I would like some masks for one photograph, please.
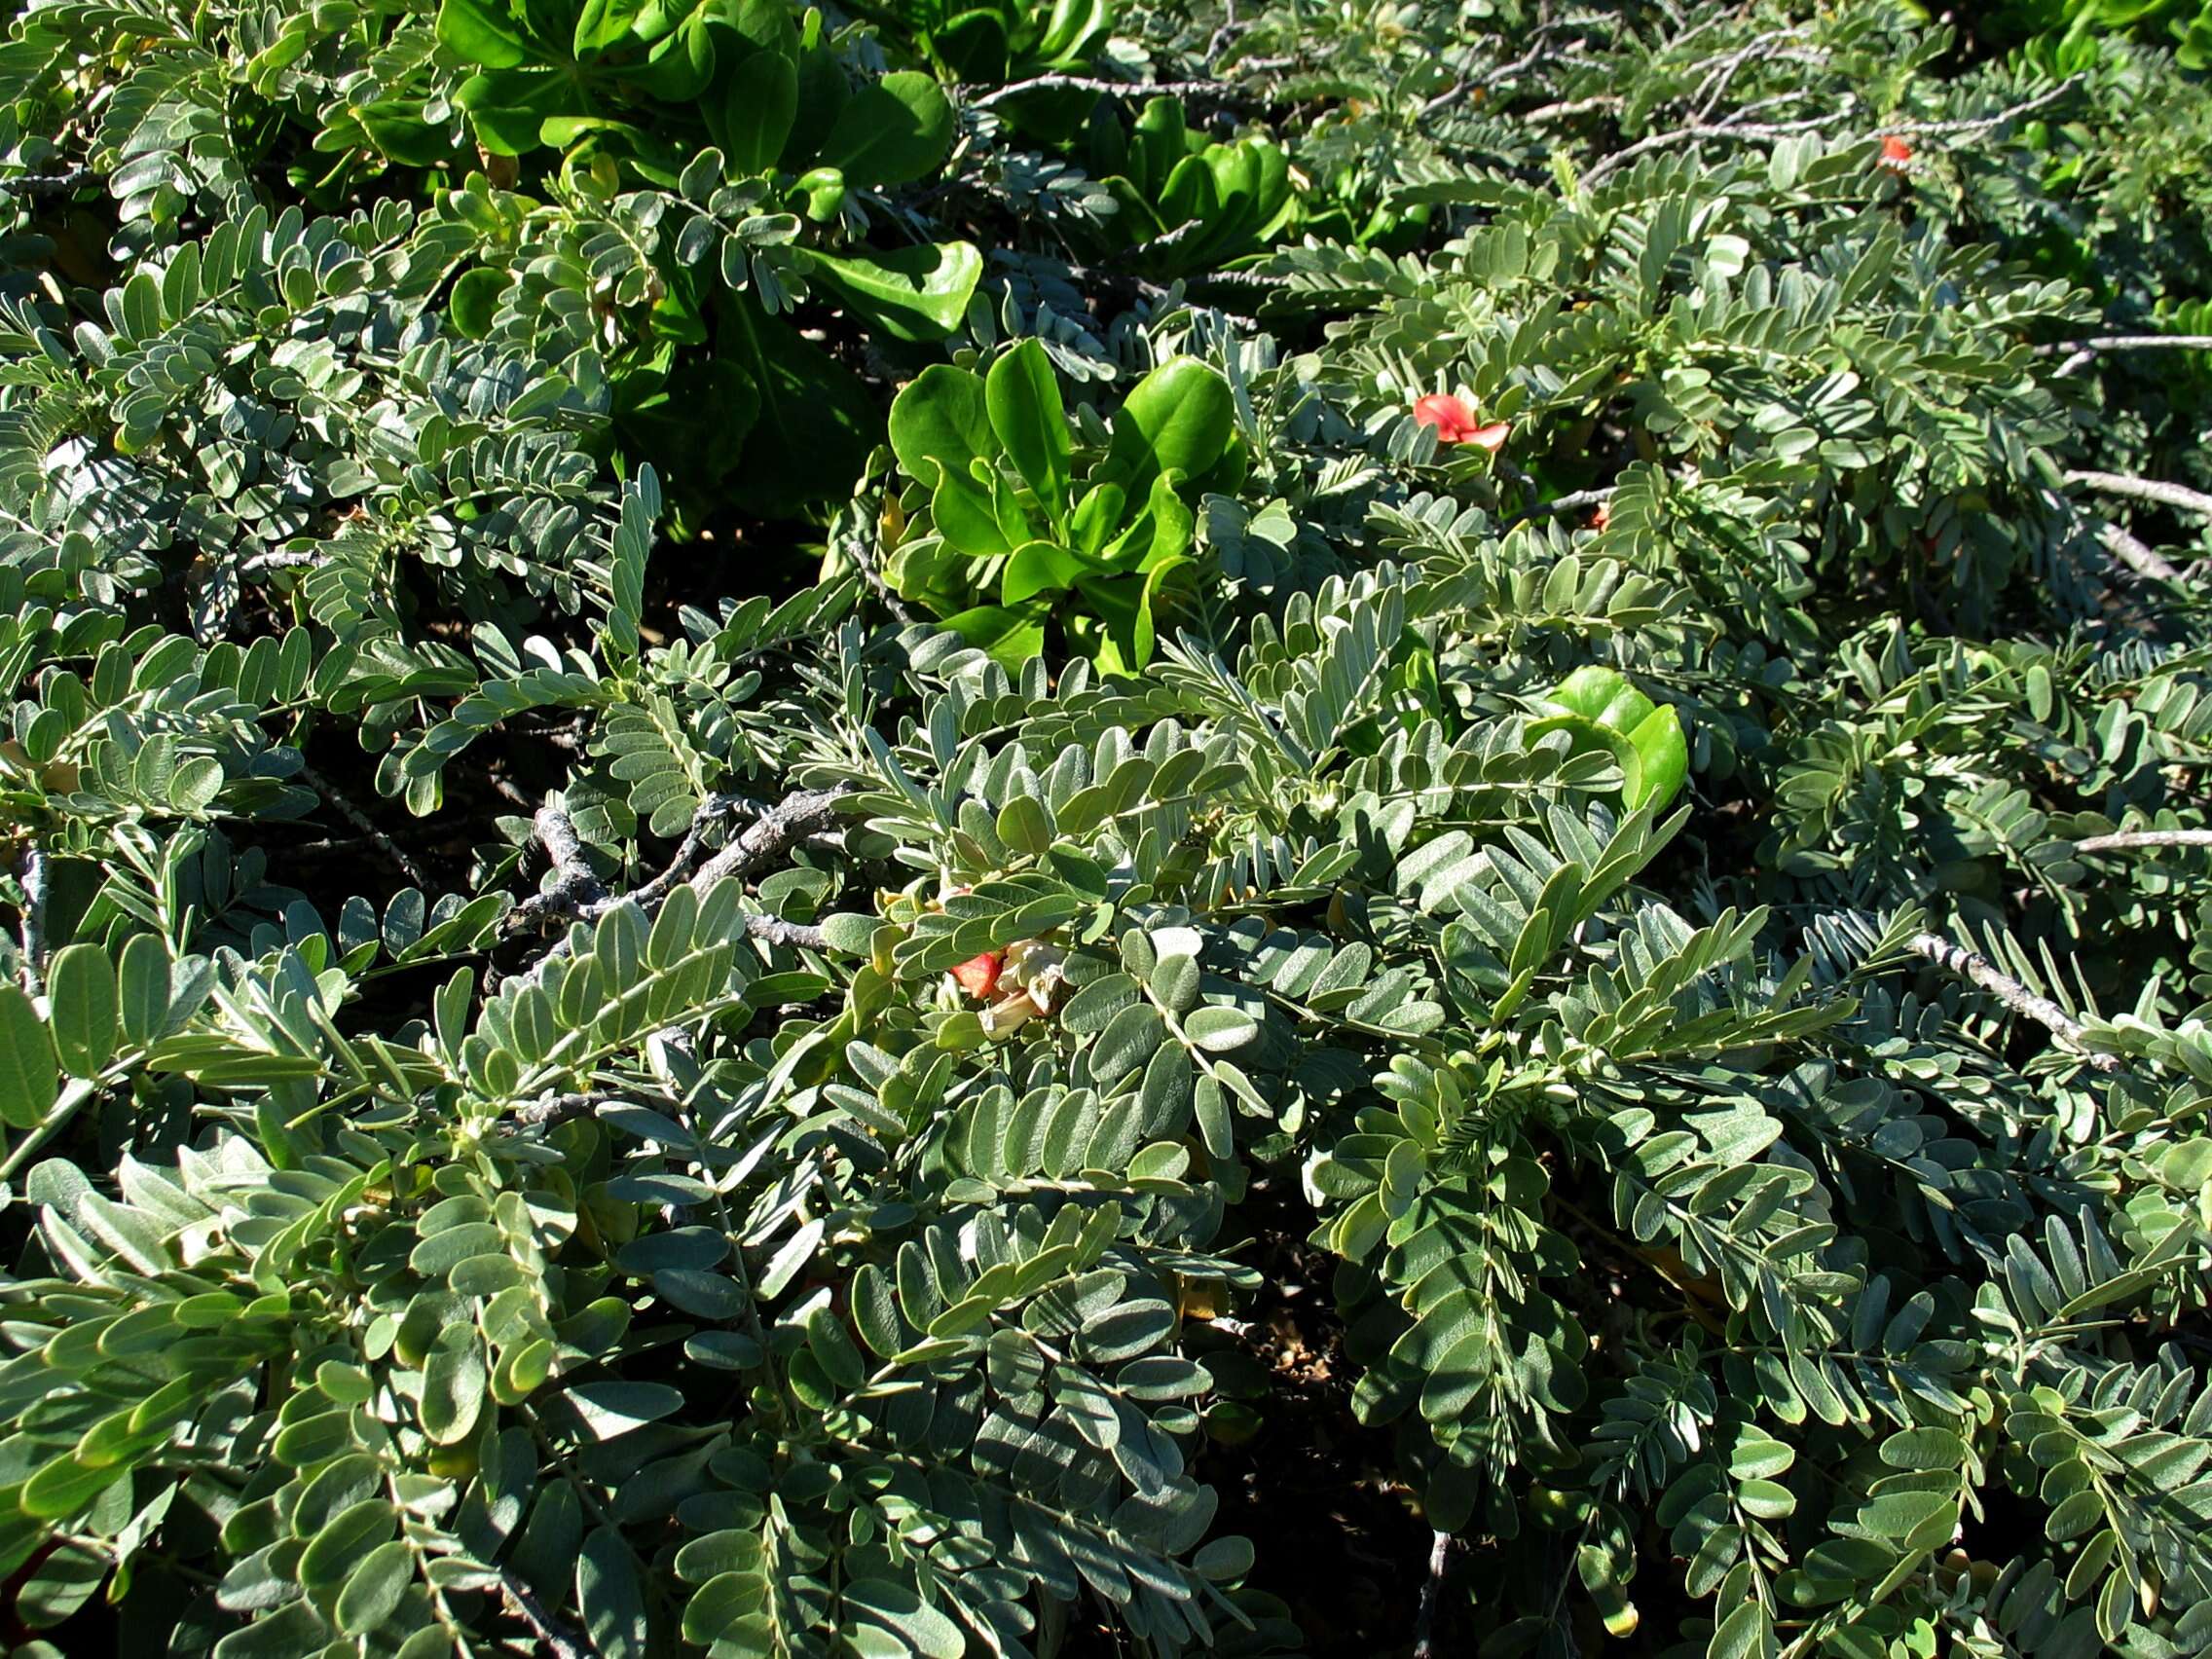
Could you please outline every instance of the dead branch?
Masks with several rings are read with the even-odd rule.
[[[301,776],[335,810],[372,842],[417,889],[428,892],[430,883],[421,866],[328,779],[312,766],[302,763]]]
[[[649,909],[658,904],[690,870],[708,829],[720,820],[743,810],[756,817],[767,812],[763,802],[733,793],[715,793],[702,800],[675,854],[661,873],[626,896]]]
[[[973,107],[985,108],[1027,92],[1050,91],[1081,91],[1112,95],[1208,97],[1221,101],[1234,101],[1240,97],[1239,90],[1225,82],[1210,80],[1147,84],[1062,74],[1047,74],[998,88],[974,101]]]
[[[20,922],[23,990],[35,996],[41,987],[47,952],[47,933],[52,872],[45,852],[33,844],[25,854],[20,878],[23,900]]]
[[[763,940],[773,944],[823,951],[830,948],[826,934],[821,927],[793,922],[765,915],[755,915],[747,917],[747,929],[751,937]]]
[[[1435,1639],[1435,1630],[1444,1589],[1450,1573],[1456,1549],[1456,1540],[1450,1532],[1436,1530],[1432,1534],[1427,1576],[1420,1591],[1416,1618],[1413,1659],[1434,1659],[1440,1651]]]
[[[2086,77],[2078,73],[1992,116],[1969,119],[1894,124],[1880,129],[1873,136],[1902,136],[1958,135],[1987,131],[2056,101],[2084,83]]]
[[[593,1643],[568,1630],[550,1615],[528,1585],[512,1569],[500,1568],[499,1573],[501,1594],[525,1624],[529,1625],[551,1659],[601,1659],[601,1652]]]
[[[2010,1011],[2041,1023],[2066,1045],[2079,1051],[2092,1069],[2109,1074],[2122,1069],[2120,1056],[2087,1050],[2085,1029],[2056,1004],[2005,974],[1984,955],[1953,944],[1935,933],[1917,933],[1907,943],[1911,950],[1993,995]]]
[[[605,888],[590,866],[582,840],[565,808],[548,804],[539,808],[533,819],[533,835],[546,852],[555,876],[554,883],[519,904],[510,915],[510,926],[520,926],[549,914],[571,915],[585,913],[605,900]]]
[[[2098,532],[2100,538],[2111,552],[2131,570],[2145,578],[2179,583],[2184,579],[2182,571],[2146,543],[2117,524],[2107,523],[2100,526]]]
[[[728,877],[748,878],[756,869],[783,857],[813,836],[830,831],[837,825],[844,790],[798,792],[762,814],[757,820],[690,877],[690,885],[703,889]]]
[[[2120,832],[2083,838],[2071,844],[2076,853],[2087,853],[2168,847],[2212,847],[2212,830],[2168,830]]]
[[[2037,348],[2038,353],[2044,355],[2068,354],[2054,373],[2057,378],[2068,377],[2098,355],[2110,351],[2167,349],[2212,350],[2212,336],[2189,335],[2140,335],[2136,336],[2104,336],[2070,342],[2047,343]]]
[[[2081,485],[2097,493],[2143,500],[2212,519],[2212,496],[2177,484],[2095,470],[2071,470],[2064,475],[2066,482]]]
[[[687,877],[687,884],[702,891],[725,879],[743,879],[835,830],[847,792],[842,788],[830,791],[802,791],[759,811],[758,817],[716,856]],[[597,899],[576,908],[577,919],[587,922],[627,902],[639,904],[648,918],[683,879],[682,873],[710,817],[709,807],[727,812],[730,802],[743,803],[743,797],[715,796],[703,805],[676,859],[660,875],[629,893]],[[748,933],[770,941],[825,950],[829,944],[820,930],[764,916],[747,918]],[[550,965],[572,954],[573,928],[529,970],[526,978],[536,983]]]
[[[1548,501],[1532,502],[1520,510],[1508,524],[1534,516],[1555,516],[1604,504],[1616,493],[1616,487],[1610,486],[1570,493]]]

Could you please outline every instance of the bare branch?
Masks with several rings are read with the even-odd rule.
[[[1049,91],[1080,91],[1111,95],[1127,95],[1188,97],[1210,97],[1220,101],[1235,101],[1242,95],[1237,89],[1225,82],[1211,80],[1148,84],[1061,74],[1047,74],[998,88],[974,101],[973,108],[986,108],[1027,92]]]
[[[1715,124],[1697,124],[1651,135],[1599,160],[1582,177],[1579,183],[1586,189],[1643,154],[1685,141],[1714,140],[1752,141],[1789,136],[1838,123],[1850,117],[1856,101],[1846,94],[1844,108],[1828,114],[1782,123],[1754,124],[1732,120]]]
[[[1598,161],[1580,180],[1585,189],[1641,155],[1679,142],[1712,140],[1753,141],[1780,138],[1837,125],[1853,116],[1857,101],[1846,94],[1842,108],[1825,115],[1780,123],[1753,123],[1742,119],[1760,105],[1751,105],[1716,123],[1699,123],[1649,136]],[[1869,135],[1873,137],[1900,136],[1966,135],[1989,130],[2051,103],[2081,85],[2083,78],[2077,75],[1995,115],[1965,120],[1889,124]]]
[[[590,866],[582,840],[565,808],[548,804],[539,808],[533,819],[533,835],[545,849],[555,876],[554,884],[528,898],[509,914],[510,925],[518,926],[551,913],[571,915],[588,912],[605,901],[605,888]]]
[[[2168,847],[2212,847],[2212,829],[2128,831],[2088,837],[2071,843],[2075,853],[2084,853]]]
[[[747,877],[756,869],[788,854],[803,841],[836,828],[845,791],[798,792],[767,811],[689,879],[691,885],[702,889],[727,877]]]
[[[2071,376],[2097,355],[2103,352],[2167,349],[2212,350],[2212,336],[2191,335],[2137,335],[2133,336],[2103,336],[2069,342],[2047,343],[2037,348],[2038,353],[2044,355],[2068,354],[2054,374],[2059,378]]]
[[[23,986],[26,992],[35,995],[41,986],[47,951],[47,930],[51,878],[50,866],[43,850],[33,845],[25,853],[20,878],[24,899],[20,921]]]
[[[99,175],[92,167],[78,166],[59,174],[25,174],[0,180],[0,197],[33,198],[68,195],[97,181]]]
[[[2085,83],[2085,75],[2076,74],[1992,116],[1958,120],[1894,124],[1881,129],[1873,136],[1959,135],[1989,130],[2056,101]]]
[[[1953,944],[1939,936],[1927,932],[1916,934],[1908,942],[1909,949],[1990,993],[2012,1012],[2042,1023],[2066,1045],[2080,1051],[2092,1069],[2109,1074],[2122,1069],[2120,1056],[2086,1050],[2084,1028],[2054,1002],[2028,989],[1979,953]]]
[[[517,1124],[532,1126],[549,1126],[593,1114],[600,1105],[617,1102],[623,1097],[611,1094],[571,1091],[559,1091],[548,1093],[515,1107],[512,1115]]]
[[[1543,105],[1525,114],[1520,118],[1528,124],[1540,124],[1571,118],[1575,116],[1620,108],[1625,102],[1624,97],[1612,94],[1603,94]]]
[[[599,886],[598,881],[590,866],[581,838],[565,808],[547,805],[540,808],[534,817],[534,833],[544,848],[561,881],[572,887]]]
[[[1720,104],[1730,84],[1746,63],[1755,59],[1779,59],[1801,60],[1808,56],[1817,67],[1827,63],[1826,54],[1787,51],[1788,42],[1806,37],[1809,26],[1801,24],[1761,34],[1749,43],[1709,62],[1694,117],[1700,121],[1710,120]]]
[[[1435,1530],[1432,1534],[1427,1575],[1419,1594],[1416,1618],[1413,1659],[1433,1659],[1442,1650],[1435,1641],[1435,1627],[1445,1585],[1449,1577],[1456,1549],[1455,1537],[1447,1531]]]
[[[324,776],[314,768],[302,762],[301,775],[335,810],[372,842],[417,889],[427,892],[430,884],[421,866]]]
[[[278,549],[252,556],[242,561],[237,569],[241,576],[276,570],[301,570],[320,568],[330,563],[330,555],[326,552],[312,550]]]
[[[530,1626],[551,1659],[601,1659],[600,1650],[587,1640],[569,1631],[548,1613],[529,1586],[512,1569],[500,1568],[499,1573],[501,1594],[525,1624]]]
[[[845,539],[845,549],[862,576],[898,622],[910,626],[918,620],[889,584],[881,571],[866,536],[855,534]]]
[[[2138,574],[2146,578],[2177,583],[2183,582],[2183,572],[2146,543],[2116,524],[2107,523],[2099,527],[2099,536],[2112,553]]]
[[[651,910],[689,872],[707,830],[719,819],[740,811],[749,811],[756,817],[767,810],[761,802],[734,793],[714,793],[703,799],[676,852],[661,873],[626,896]]]
[[[2065,481],[2081,485],[2098,493],[2145,500],[2212,519],[2212,496],[2172,483],[2094,470],[2073,470],[2065,474]]]
[[[1616,493],[1617,487],[1609,486],[1570,493],[1548,501],[1533,502],[1523,508],[1508,524],[1534,516],[1554,516],[1603,504]]]
[[[1477,75],[1460,80],[1455,86],[1427,100],[1421,107],[1420,114],[1425,117],[1451,106],[1474,91],[1489,89],[1508,82],[1555,53],[1574,53],[1586,43],[1579,39],[1555,49],[1546,37],[1547,30],[1539,26],[1534,43],[1523,56],[1507,63],[1494,66]]]
[[[746,918],[749,935],[774,944],[824,951],[830,947],[822,927],[796,923],[766,915],[756,915]]]
[[[728,878],[742,879],[835,830],[847,791],[840,790],[798,792],[775,806],[762,808],[754,823],[687,879],[690,886],[701,890]],[[675,860],[658,877],[626,894],[601,898],[577,907],[578,919],[590,921],[624,903],[638,903],[649,919],[678,884],[711,817],[747,803],[742,796],[713,796],[701,808]],[[748,931],[756,937],[810,948],[829,948],[819,930],[767,917],[748,917]],[[526,977],[535,983],[551,964],[571,954],[572,929],[530,969]]]

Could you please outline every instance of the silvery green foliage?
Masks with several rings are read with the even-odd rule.
[[[2173,324],[2203,222],[2187,138],[2212,128],[2205,89],[2139,46],[1945,68],[1941,34],[1883,4],[1554,16],[1535,7],[1126,11],[1055,17],[1072,64],[1224,76],[1300,169],[1298,212],[1269,252],[1170,287],[1067,257],[1111,201],[1047,102],[967,103],[941,178],[801,184],[703,144],[670,167],[573,130],[523,178],[401,156],[474,132],[431,16],[66,3],[29,11],[0,59],[7,183],[84,159],[118,266],[89,287],[12,246],[0,314],[0,896],[1,1564],[19,1622],[63,1641],[103,1596],[180,1654],[1051,1655],[1102,1629],[1138,1653],[1297,1651],[1267,1530],[1230,1526],[1241,1427],[1272,1424],[1240,1310],[1285,1286],[1327,1308],[1353,1413],[1424,1527],[1467,1546],[1429,1615],[1463,1651],[1890,1656],[2212,1652],[2212,1393],[2203,1375],[2212,1228],[2205,793],[2212,730],[2202,621],[2187,584],[2113,566],[2120,524],[2185,565],[2170,522],[2070,476],[2166,468],[2201,405],[2187,376],[2071,360],[2077,336]],[[1161,599],[1144,673],[978,649],[915,620],[887,582],[962,493],[870,454],[893,385],[944,358],[1017,388],[960,433],[991,527],[1027,524],[1036,475],[1116,481],[1116,417],[1155,364],[1205,378],[1236,460],[1186,504],[1191,591]],[[820,251],[866,233],[995,254],[941,339],[830,318]],[[846,411],[856,448],[803,571],[727,439],[812,404]],[[918,10],[868,26],[747,11],[854,95],[965,49]],[[1509,428],[1494,456],[1412,418],[1437,392]],[[1881,166],[1884,127],[1915,133],[1912,170]],[[2124,144],[2120,97],[2166,111]]]

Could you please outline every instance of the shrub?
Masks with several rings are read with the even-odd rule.
[[[0,1558],[21,1652],[93,1651],[153,1631],[179,1655],[1345,1653],[2179,1654],[2212,1651],[2212,1279],[2208,648],[2203,626],[2207,90],[2166,6],[2128,38],[2028,7],[1969,40],[1889,0],[1709,8],[873,7],[106,4],[22,8],[0,54],[0,649],[6,684],[0,1011]]]

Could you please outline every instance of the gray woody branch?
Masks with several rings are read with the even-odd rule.
[[[2120,1056],[2087,1050],[2085,1028],[2049,999],[2032,991],[1978,953],[1953,944],[1935,933],[1917,933],[1907,943],[1911,950],[1993,995],[2010,1011],[2041,1023],[2066,1045],[2078,1051],[2092,1069],[2109,1074],[2121,1070]]]
[[[517,906],[510,921],[518,925],[550,912],[576,914],[605,899],[605,889],[590,866],[581,838],[565,807],[546,805],[539,808],[533,819],[533,835],[545,850],[556,879],[553,884]]]
[[[680,883],[702,890],[725,879],[742,879],[788,856],[803,844],[837,828],[846,790],[802,791],[764,810],[739,835],[688,877],[682,876],[710,823],[743,802],[741,797],[716,795],[703,802],[673,862],[660,875],[626,894],[593,899],[577,905],[572,913],[587,922],[625,903],[637,903],[649,918]],[[822,930],[766,916],[747,917],[748,933],[770,942],[817,949],[828,948]],[[573,932],[556,942],[529,972],[530,980],[537,980],[549,965],[571,954]]]
[[[2212,830],[2167,830],[2119,832],[2083,838],[2072,843],[2073,852],[2085,853],[2166,847],[2212,847]]]
[[[2167,349],[2212,350],[2212,336],[2187,335],[2139,335],[2135,336],[2107,336],[2046,344],[2037,348],[2040,355],[2068,354],[2054,373],[2058,377],[2068,377],[2103,352]]]
[[[2065,480],[2099,493],[2148,501],[2212,519],[2212,497],[2177,484],[2095,470],[2073,470],[2065,474]]]

